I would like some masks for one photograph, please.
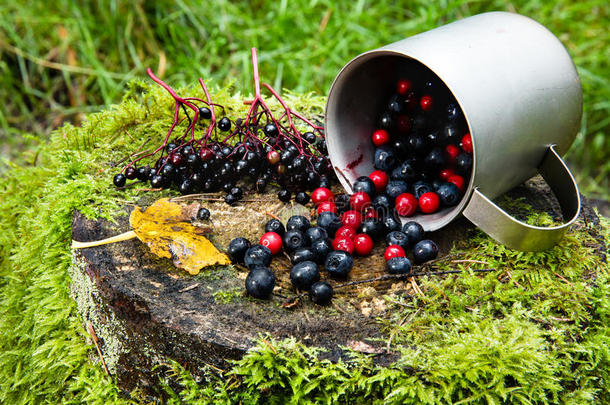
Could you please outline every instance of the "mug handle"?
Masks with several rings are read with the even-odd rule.
[[[464,216],[494,239],[510,248],[523,251],[541,251],[553,247],[563,236],[568,227],[577,219],[580,211],[580,198],[578,188],[573,176],[564,162],[555,150],[555,145],[550,145],[538,169],[539,172],[554,193],[561,207],[564,219],[570,218],[568,221],[558,226],[548,227],[540,227],[527,224],[514,218],[484,195],[478,188],[474,189],[472,197],[463,212]]]

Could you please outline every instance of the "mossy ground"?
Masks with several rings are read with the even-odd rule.
[[[206,381],[196,381],[176,363],[165,381],[165,394],[172,403],[305,403],[583,403],[610,403],[610,284],[607,260],[594,252],[601,234],[607,249],[610,238],[609,223],[604,218],[598,226],[577,226],[556,248],[539,254],[510,251],[479,232],[454,249],[465,261],[456,265],[466,273],[449,277],[422,278],[418,281],[424,295],[405,296],[387,302],[393,315],[379,321],[389,335],[389,349],[400,353],[400,359],[390,367],[376,368],[368,355],[354,353],[352,360],[335,363],[315,360],[318,350],[291,340],[277,342],[261,337],[261,344],[221,376],[211,369]],[[3,175],[0,198],[0,403],[111,403],[138,402],[138,392],[125,398],[99,365],[88,361],[92,347],[86,343],[87,334],[80,323],[70,291],[69,267],[72,259],[69,247],[73,210],[79,210],[89,217],[112,219],[122,204],[136,202],[142,192],[135,186],[120,192],[109,186],[116,168],[112,166],[150,136],[153,144],[163,137],[171,120],[172,100],[161,91],[135,82],[121,104],[98,114],[88,115],[81,128],[67,125],[53,133],[50,142],[40,145],[24,160],[31,164],[12,168]],[[299,110],[312,114],[320,112],[324,100],[308,95],[291,97],[290,102]],[[242,112],[244,108],[227,88],[216,91],[216,101]],[[493,268],[497,271],[483,275],[467,272],[476,266]],[[532,213],[532,220],[543,223],[552,219]],[[194,87],[181,92],[197,93]]]

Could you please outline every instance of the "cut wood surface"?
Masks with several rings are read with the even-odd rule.
[[[175,268],[168,259],[157,259],[141,241],[134,239],[113,244],[74,251],[73,284],[72,289],[84,322],[91,325],[90,332],[99,345],[101,355],[111,374],[116,375],[119,385],[126,390],[137,388],[153,393],[158,380],[158,367],[174,359],[196,375],[201,374],[206,367],[228,369],[230,360],[239,358],[262,337],[277,339],[292,337],[308,345],[325,348],[324,357],[338,359],[346,356],[346,348],[375,354],[375,363],[384,366],[396,359],[399,354],[386,351],[387,339],[376,318],[383,317],[387,310],[384,296],[396,294],[418,295],[417,280],[389,280],[337,289],[332,305],[328,307],[315,306],[306,297],[291,302],[296,293],[289,282],[290,262],[284,253],[277,256],[271,266],[277,278],[276,288],[270,301],[255,300],[246,296],[244,285],[247,270],[238,266],[216,266],[194,276]],[[283,222],[294,213],[312,216],[312,206],[286,205],[278,201],[274,194],[264,195],[249,194],[238,206],[231,207],[211,196],[189,196],[175,198],[186,202],[199,201],[201,205],[210,209],[213,229],[210,240],[223,251],[233,237],[243,236],[256,243],[270,214],[282,218]],[[75,211],[73,222],[73,240],[84,242],[106,238],[129,230],[128,215],[120,216],[115,225],[103,220],[89,220]],[[385,243],[379,242],[370,257],[356,259],[354,268],[347,280],[333,280],[322,270],[322,278],[336,285],[349,281],[364,280],[385,274],[383,255]],[[545,184],[535,179],[512,191],[512,197],[525,197],[533,207],[544,209],[560,220],[560,210]],[[468,238],[476,229],[462,218],[443,229],[428,235],[440,245],[441,256],[446,255],[454,244]],[[580,220],[596,221],[595,213],[585,204]],[[472,268],[485,268],[485,263],[473,263]],[[446,261],[460,262],[460,257],[447,257]],[[129,213],[134,207],[125,206],[125,214]],[[143,200],[142,206],[152,202]],[[527,213],[513,212],[519,216]]]

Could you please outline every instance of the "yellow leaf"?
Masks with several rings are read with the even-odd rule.
[[[160,199],[144,211],[136,207],[130,217],[130,224],[137,237],[148,246],[155,255],[172,259],[176,267],[182,268],[191,274],[195,275],[204,267],[216,264],[229,264],[230,260],[226,255],[218,251],[210,241],[202,235],[210,230],[194,227],[189,221],[191,216],[188,207],[185,208],[178,204],[170,202],[169,199]]]

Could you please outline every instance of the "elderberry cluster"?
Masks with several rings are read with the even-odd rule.
[[[297,194],[297,202],[304,204],[310,199],[303,190],[322,186],[327,187],[331,184],[332,168],[326,156],[326,147],[324,139],[311,132],[304,133],[302,139],[285,136],[281,137],[277,128],[273,123],[258,126],[250,125],[250,131],[260,134],[258,138],[251,137],[246,140],[231,144],[227,142],[212,142],[199,147],[188,144],[180,144],[179,139],[168,144],[163,155],[157,159],[153,167],[145,166],[129,166],[114,178],[114,184],[118,187],[124,186],[126,179],[148,181],[153,188],[176,188],[181,194],[204,193],[222,191],[226,192],[225,201],[231,205],[242,199],[245,193],[244,186],[250,182],[252,191],[263,192],[269,183],[274,183],[280,186],[279,199],[285,202],[289,201],[293,193]],[[226,118],[227,132],[231,127],[231,121]],[[239,120],[234,131],[239,132]]]
[[[114,176],[113,182],[116,187],[124,187],[127,180],[149,181],[153,188],[177,188],[182,194],[223,191],[227,193],[224,200],[232,205],[244,197],[244,187],[249,181],[255,191],[262,192],[271,182],[281,187],[277,198],[287,203],[295,192],[297,202],[304,204],[310,200],[304,190],[330,185],[334,175],[327,153],[322,124],[312,121],[291,109],[271,86],[259,81],[256,49],[252,48],[252,54],[255,98],[244,102],[250,106],[246,115],[233,121],[226,116],[224,107],[213,102],[203,80],[199,79],[205,98],[179,96],[173,89],[147,69],[150,78],[163,87],[175,100],[174,119],[162,144],[154,150],[147,153],[142,152]],[[272,112],[261,93],[261,85],[282,105],[279,112]],[[168,143],[174,131],[185,118],[189,124],[184,132]],[[145,165],[141,163],[147,158],[156,159],[153,164]]]

